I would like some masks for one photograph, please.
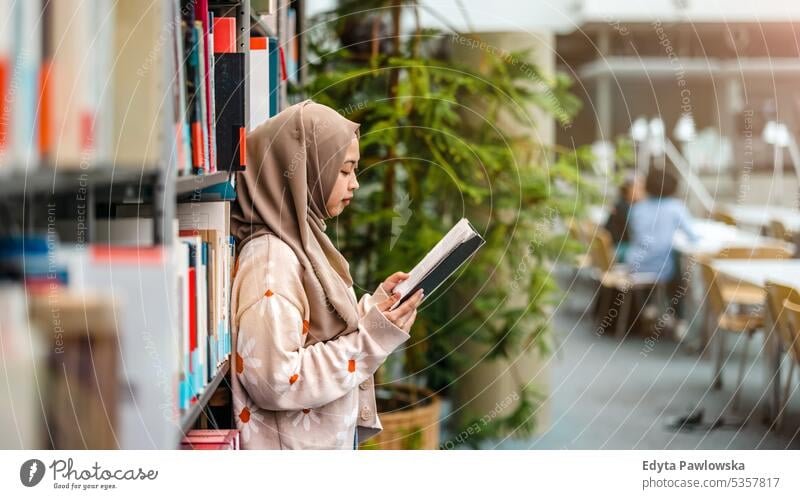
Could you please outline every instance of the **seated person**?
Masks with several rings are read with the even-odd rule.
[[[629,243],[629,231],[627,230],[629,221],[629,211],[632,204],[643,198],[644,194],[641,176],[634,174],[629,174],[625,178],[620,188],[619,196],[607,219],[605,226],[609,233],[616,248],[616,258],[620,261],[624,261],[624,257]]]
[[[658,283],[666,283],[672,280],[675,275],[676,264],[672,254],[673,238],[677,230],[683,231],[690,240],[695,241],[697,237],[691,228],[691,216],[683,202],[673,196],[677,188],[677,179],[662,168],[651,167],[645,182],[646,197],[633,205],[630,210],[628,231],[630,240],[629,247],[624,260],[632,272],[647,272],[657,274]]]

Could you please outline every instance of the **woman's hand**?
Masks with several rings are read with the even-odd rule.
[[[424,296],[424,291],[420,289],[394,310],[390,311],[391,306],[400,299],[399,294],[394,294],[385,300],[377,304],[377,306],[388,320],[404,331],[408,333],[416,318],[417,309]]]
[[[391,295],[396,285],[405,280],[408,279],[409,275],[408,273],[399,271],[394,273],[390,276],[382,283],[381,282],[381,286],[387,295]]]

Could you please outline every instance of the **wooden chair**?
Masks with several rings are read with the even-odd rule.
[[[784,411],[788,403],[792,379],[796,364],[800,363],[800,292],[791,287],[771,282],[766,283],[767,291],[767,300],[769,312],[775,328],[778,332],[782,347],[786,352],[790,360],[790,366],[788,374],[782,386],[782,395],[777,409],[775,425],[778,429],[782,424]]]
[[[741,356],[737,383],[733,399],[733,407],[736,411],[739,406],[741,388],[743,383],[746,363],[750,341],[755,332],[763,328],[763,314],[755,313],[741,313],[732,310],[734,303],[727,301],[723,293],[721,280],[716,271],[709,262],[700,260],[698,264],[701,270],[703,280],[707,293],[707,305],[708,315],[714,326],[712,336],[718,344],[718,348],[712,385],[714,389],[722,389],[722,372],[725,361],[725,345],[726,333],[741,335],[747,335],[745,346]]]
[[[614,248],[611,236],[604,227],[595,226],[590,246],[590,254],[596,273],[596,277],[602,288],[600,292],[609,291],[604,293],[598,308],[599,313],[598,325],[602,320],[603,314],[608,312],[611,308],[611,294],[614,292],[622,294],[616,319],[615,335],[621,336],[625,333],[630,315],[632,301],[631,292],[640,289],[651,288],[658,285],[656,279],[658,274],[646,272],[632,272],[627,265],[616,262]]]
[[[785,225],[782,221],[777,219],[770,220],[770,236],[783,241],[792,242],[792,236],[791,232],[787,229]]]
[[[732,226],[736,226],[737,224],[736,220],[730,214],[723,212],[716,211],[711,214],[711,218],[716,221]]]
[[[587,268],[591,266],[592,260],[588,249],[591,243],[591,237],[588,235],[587,230],[588,222],[582,221],[574,218],[568,222],[568,228],[570,236],[575,240],[585,245],[587,249],[586,253],[583,253],[576,255],[575,266],[578,271]]]

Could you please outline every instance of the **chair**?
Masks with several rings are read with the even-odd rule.
[[[703,281],[707,291],[708,317],[713,320],[714,328],[713,334],[718,344],[718,348],[712,385],[714,389],[722,389],[722,372],[725,361],[725,345],[726,333],[741,335],[747,335],[745,346],[740,362],[737,385],[734,393],[733,402],[733,410],[738,410],[750,341],[755,332],[763,327],[763,314],[741,313],[732,310],[734,303],[727,301],[722,289],[722,282],[716,271],[709,262],[700,260],[698,264],[701,270]]]
[[[711,214],[711,218],[716,221],[732,226],[736,226],[737,224],[735,219],[728,213],[716,211]]]
[[[786,352],[790,360],[790,369],[783,385],[782,395],[778,405],[775,424],[778,429],[782,425],[784,409],[788,403],[791,384],[795,366],[800,360],[800,342],[798,338],[800,331],[800,292],[791,287],[772,282],[767,282],[767,303],[770,316],[773,324],[778,333],[782,347]]]
[[[615,252],[610,233],[603,227],[595,226],[590,245],[590,253],[592,264],[595,269],[597,279],[604,290],[614,291],[622,293],[622,298],[619,302],[615,335],[620,336],[625,333],[630,315],[632,298],[629,296],[631,291],[650,288],[658,285],[657,274],[646,272],[632,272],[627,265],[615,261]],[[603,313],[611,309],[610,294],[604,293],[607,299],[602,300],[598,309],[600,311],[598,325],[602,322]]]
[[[771,220],[769,225],[770,229],[770,236],[783,241],[792,242],[792,236],[791,232],[787,229],[785,225],[782,221],[777,219]]]
[[[587,252],[576,255],[575,266],[578,271],[587,268],[591,266],[591,257],[588,249],[591,243],[591,239],[587,234],[587,226],[589,222],[582,221],[573,218],[568,223],[568,228],[570,236],[575,240],[583,244],[587,247]]]

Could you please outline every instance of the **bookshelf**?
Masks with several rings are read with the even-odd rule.
[[[208,404],[215,392],[227,378],[230,372],[230,359],[226,359],[219,368],[216,375],[207,385],[205,390],[195,405],[181,417],[181,433],[187,433],[193,427],[200,416],[205,410]]]
[[[188,209],[206,210],[213,204],[226,204],[235,193],[235,169],[194,168],[188,174],[181,161],[196,161],[181,155],[183,134],[179,130],[189,99],[178,98],[177,85],[184,85],[186,59],[179,52],[185,33],[180,17],[190,3],[194,6],[206,3],[201,0],[164,0],[152,9],[137,0],[118,0],[111,16],[132,12],[145,28],[122,25],[108,42],[110,54],[98,54],[113,60],[114,35],[136,39],[137,29],[145,29],[137,43],[127,44],[116,68],[98,66],[98,72],[92,75],[59,73],[50,85],[62,83],[64,74],[75,79],[74,88],[92,87],[83,98],[93,106],[92,149],[76,155],[61,154],[70,149],[56,140],[55,151],[23,155],[5,154],[0,136],[0,211],[11,221],[0,226],[0,245],[22,238],[22,247],[42,247],[54,232],[59,259],[67,261],[59,272],[70,278],[62,285],[78,298],[91,288],[119,299],[112,302],[124,330],[119,332],[120,371],[117,440],[113,447],[176,449],[187,431],[208,424],[210,408],[230,386],[231,355],[222,348],[204,360],[208,375],[188,408],[170,410],[172,378],[181,370],[182,303],[175,284],[186,280],[178,257],[188,246],[178,217]],[[288,51],[287,32],[299,33],[300,20],[289,31],[287,9],[291,6],[301,19],[302,1],[275,0],[258,2],[259,10],[251,10],[249,0],[227,1],[207,0],[212,19],[235,18],[235,53],[242,54],[244,75],[250,75],[251,37],[274,37],[281,50]],[[113,5],[102,0],[64,0],[45,14],[45,18],[77,8]],[[127,221],[135,222],[124,243],[130,251],[116,252],[116,226]],[[287,83],[285,76],[272,81],[279,99],[273,114],[287,106]],[[41,72],[46,76],[45,63],[59,65],[49,58],[46,37],[41,28]],[[243,92],[243,129],[250,130],[250,95]],[[69,36],[96,35],[94,26],[70,27]],[[15,285],[12,295],[29,293],[28,274]],[[20,356],[20,372],[29,376],[35,367],[22,361],[28,356]],[[0,294],[9,291],[3,288],[4,261],[0,261]],[[229,295],[215,301],[221,309],[229,307]],[[104,107],[104,98],[117,99],[114,106]],[[0,34],[0,63],[4,55],[3,34]],[[31,406],[32,417],[43,410]],[[0,390],[0,400],[12,396]],[[210,145],[205,157],[211,161]],[[30,263],[25,255],[22,268]],[[141,94],[148,87],[152,94]],[[242,86],[249,88],[247,77]],[[80,48],[83,38],[74,44]],[[36,390],[33,386],[18,390]]]
[[[180,177],[176,180],[175,189],[176,196],[183,196],[188,194],[197,193],[205,189],[224,183],[229,182],[230,174],[224,171],[203,175]]]

